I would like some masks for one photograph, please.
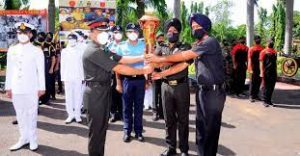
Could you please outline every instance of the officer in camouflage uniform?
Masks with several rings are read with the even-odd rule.
[[[192,63],[190,60],[188,64],[187,62],[180,62],[172,65],[168,65],[160,69],[163,71],[158,74],[154,74],[154,79],[156,79],[156,76],[162,78],[162,102],[165,122],[166,128],[166,142],[168,146],[167,150],[162,153],[161,156],[167,156],[176,154],[176,144],[177,128],[179,132],[179,147],[181,151],[181,156],[187,156],[189,148],[188,142],[189,134],[189,118],[190,96],[188,80],[188,69],[189,63]],[[174,18],[169,20],[165,24],[165,33],[168,40],[168,44],[161,45],[160,47],[157,47],[155,53],[158,55],[166,56],[170,55],[191,49],[190,45],[183,44],[179,39],[181,30],[181,23],[178,18]],[[180,72],[172,74],[168,74],[175,66],[180,66],[182,67]]]

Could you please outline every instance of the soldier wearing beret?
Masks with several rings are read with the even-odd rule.
[[[223,60],[224,60],[219,42],[214,38],[208,35],[211,28],[211,21],[207,16],[197,13],[195,13],[190,16],[190,25],[192,29],[192,34],[197,40],[191,48],[193,49],[162,57],[156,56],[152,54],[148,54],[145,59],[149,62],[180,62],[195,59],[196,72],[196,76],[198,83],[198,89],[196,95],[197,112],[196,119],[196,142],[199,156],[211,156],[216,155],[218,147],[218,143],[221,125],[222,114],[226,97],[224,85],[225,78],[225,74]]]
[[[18,44],[12,46],[8,49],[7,58],[7,69],[5,87],[8,97],[12,99],[17,119],[19,125],[20,137],[18,142],[10,148],[11,151],[15,151],[20,149],[29,144],[29,149],[33,151],[38,149],[36,128],[37,126],[37,120],[38,98],[45,93],[44,61],[43,56],[42,50],[38,47],[33,45],[30,41],[34,27],[27,23],[21,22],[16,24],[17,32]]]
[[[103,156],[104,152],[106,133],[107,129],[111,102],[111,76],[112,71],[119,73],[123,75],[135,75],[150,74],[153,70],[151,67],[147,66],[143,68],[136,69],[126,65],[121,64],[128,64],[143,61],[143,57],[131,57],[131,58],[119,56],[110,52],[107,48],[107,44],[109,39],[108,30],[108,19],[101,18],[94,21],[89,24],[91,31],[89,35],[91,41],[88,46],[83,55],[83,60],[84,78],[86,82],[86,86],[83,97],[84,106],[87,108],[87,115],[89,130],[89,135],[88,150],[89,156]]]
[[[161,156],[168,156],[176,154],[177,140],[176,141],[177,128],[179,132],[179,147],[181,152],[181,156],[187,156],[189,148],[188,142],[189,134],[189,118],[190,96],[188,80],[188,66],[192,61],[184,61],[165,66],[161,68],[162,72],[157,73],[153,73],[153,79],[162,79],[162,103],[163,109],[166,128],[166,142],[168,146],[167,150],[162,153]],[[155,54],[165,56],[167,56],[189,50],[192,46],[180,42],[181,23],[178,18],[174,18],[169,20],[165,24],[165,33],[167,37],[168,43],[161,46],[155,49]]]

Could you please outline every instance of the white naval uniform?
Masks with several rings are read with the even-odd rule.
[[[37,142],[37,135],[36,131],[37,123],[38,97],[38,91],[45,91],[45,86],[44,63],[44,56],[42,50],[31,43],[23,44],[19,44],[9,47],[7,54],[7,64],[6,77],[5,90],[12,90],[12,100],[14,108],[15,109],[20,133],[20,137],[19,141],[26,142]]]
[[[75,117],[79,118],[81,114],[82,96],[82,82],[84,79],[83,66],[82,62],[82,58],[83,50],[82,52],[81,47],[78,46],[72,47],[68,46],[64,49],[62,49],[61,56],[61,80],[64,81],[65,86],[66,104],[66,109],[69,117],[73,118]]]

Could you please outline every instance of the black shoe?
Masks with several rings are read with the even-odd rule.
[[[117,121],[116,117],[112,117],[110,121],[112,123],[116,122]]]
[[[19,121],[16,120],[12,121],[13,126],[14,125],[17,125],[19,123],[17,122]]]
[[[255,99],[254,98],[250,98],[250,102],[253,103],[255,102]]]
[[[266,102],[263,102],[263,106],[268,107],[270,106],[270,104]]]
[[[173,156],[177,154],[176,150],[172,149],[168,149],[164,151],[160,156]]]
[[[157,114],[153,114],[152,120],[154,121],[158,121],[159,119],[158,115]]]
[[[127,143],[131,141],[131,136],[126,134],[124,134],[123,139],[123,141]]]
[[[179,155],[182,156],[189,156],[187,152],[183,152]]]
[[[135,138],[139,140],[137,141],[143,142],[144,140],[144,138],[142,134],[138,134],[140,135],[136,135]]]

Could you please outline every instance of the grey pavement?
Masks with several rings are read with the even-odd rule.
[[[250,103],[248,99],[238,99],[227,96],[226,104],[224,109],[221,133],[219,145],[218,155],[230,156],[234,155],[241,156],[300,156],[300,87],[277,82],[273,100],[277,107],[264,108],[260,102]],[[73,123],[65,126],[64,122],[66,115],[63,96],[58,96],[58,100],[54,101],[49,105],[44,105],[40,107],[40,114],[38,118],[38,134],[39,148],[37,152],[32,152],[27,148],[15,152],[11,152],[7,149],[18,140],[18,127],[10,123],[15,119],[15,114],[12,105],[4,95],[0,93],[0,156],[34,156],[38,155],[49,156],[80,156],[87,155],[87,142],[88,128],[83,124]],[[151,119],[152,112],[148,111],[144,111],[144,130],[145,142],[143,143],[134,140],[129,143],[122,142],[122,122],[117,122],[109,125],[106,141],[105,156],[158,156],[166,147],[164,140],[164,121],[153,122]],[[195,143],[195,102],[194,94],[191,94],[190,123],[190,135],[189,139],[190,145],[190,155],[197,155]]]

